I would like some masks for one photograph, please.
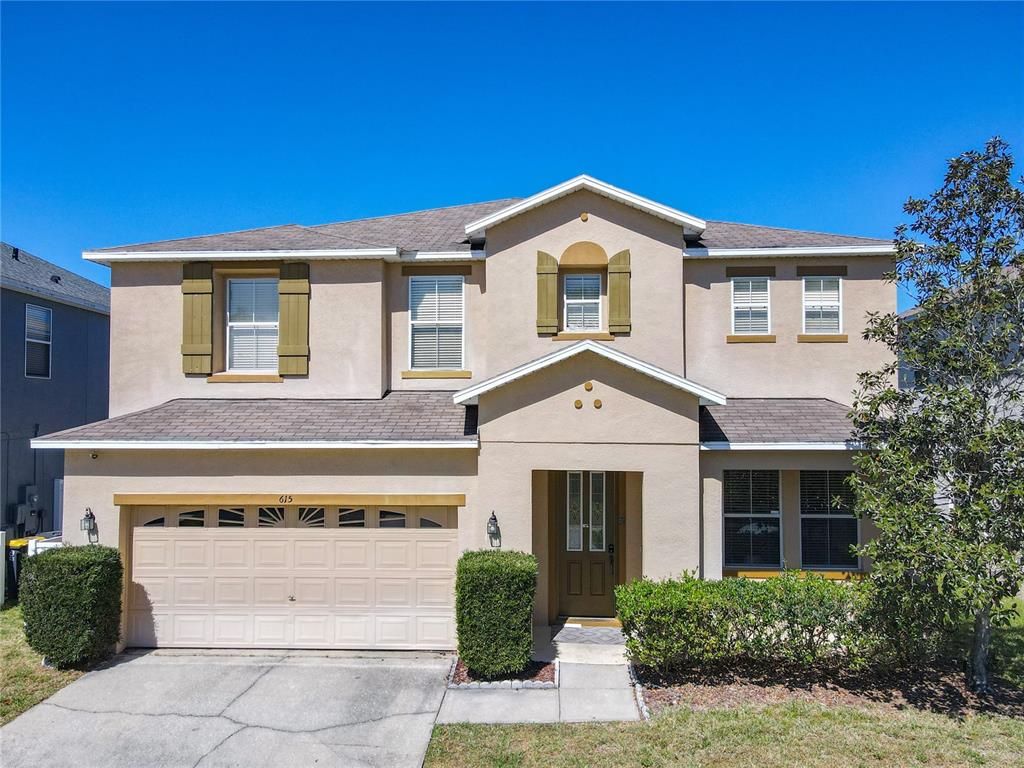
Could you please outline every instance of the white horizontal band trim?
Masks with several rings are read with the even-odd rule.
[[[507,371],[473,386],[461,390],[452,397],[457,404],[475,404],[479,395],[490,391],[556,363],[585,352],[591,352],[655,379],[695,395],[710,403],[721,405],[725,405],[727,401],[724,395],[664,370],[593,340],[584,340]]]
[[[106,264],[117,262],[220,261],[284,260],[289,259],[314,260],[351,259],[365,259],[404,263],[466,261],[484,260],[486,254],[483,250],[460,251],[402,251],[397,248],[382,248],[348,249],[275,250],[234,251],[157,251],[83,252],[83,258],[89,261]]]
[[[895,246],[891,244],[871,246],[806,247],[726,248],[684,248],[684,256],[691,258],[730,258],[753,257],[790,257],[813,256],[850,255],[887,255],[895,252]]]
[[[587,190],[638,209],[681,226],[689,234],[702,234],[706,228],[706,222],[699,218],[621,189],[584,174],[545,190],[487,216],[467,224],[465,230],[467,235],[481,233],[490,227],[554,200],[581,190]]]
[[[726,451],[843,451],[864,450],[864,444],[855,441],[843,442],[782,442],[750,443],[733,443],[732,442],[701,442],[701,450]]]
[[[166,441],[122,440],[52,440],[41,438],[30,441],[34,449],[123,450],[239,450],[350,449],[473,449],[478,448],[478,440],[432,440],[416,441],[386,440],[317,441],[193,441],[183,440]]]
[[[440,251],[436,252],[418,251],[407,251],[402,253],[399,259],[403,263],[408,261],[415,262],[454,261],[483,260],[487,256],[484,250],[472,250],[470,251]]]

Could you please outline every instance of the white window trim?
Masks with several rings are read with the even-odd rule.
[[[48,380],[52,378],[53,368],[53,314],[52,309],[38,305],[26,303],[24,317],[25,321],[24,334],[25,345],[23,370],[26,378],[33,379]],[[34,375],[28,373],[28,346],[29,342],[41,344],[46,344],[48,349],[48,375],[44,376]],[[41,310],[47,313],[50,340],[45,342],[28,338],[28,312],[30,307],[36,309]]]
[[[232,327],[257,328],[276,328],[278,332],[278,343],[280,343],[280,299],[278,305],[278,322],[232,322],[230,318],[231,295],[232,285],[237,282],[278,282],[278,278],[265,277],[263,278],[227,278],[227,295],[225,305],[225,366],[226,372],[257,375],[264,374],[278,374],[278,367],[267,369],[235,368],[231,367],[231,358],[230,347]]]
[[[466,365],[467,318],[465,296],[465,277],[461,275],[453,275],[449,277],[457,277],[460,282],[461,320],[459,324],[461,328],[460,365],[454,368],[448,367],[414,367],[413,362],[413,329],[414,325],[454,326],[454,323],[442,323],[435,321],[413,321],[412,292],[414,281],[432,279],[436,280],[437,276],[414,275],[409,277],[407,293],[408,332],[407,337],[407,362],[409,370],[426,371],[439,371],[464,370]]]
[[[861,542],[861,521],[852,512],[848,515],[842,514],[837,515],[827,514],[802,514],[802,484],[798,476],[797,488],[798,494],[797,516],[800,521],[799,541],[800,559],[800,570],[805,570],[825,572],[844,572],[852,570],[863,571],[862,557],[858,554],[855,566],[809,566],[804,563],[803,549],[802,526],[803,519],[818,519],[851,518],[855,520],[856,539],[855,546],[859,547]],[[808,471],[823,471],[827,474],[828,470],[799,470],[799,472]]]
[[[605,472],[601,471],[593,471],[589,473],[590,479],[590,493],[587,518],[589,522],[588,533],[588,551],[593,552],[604,552],[607,548],[607,521],[608,517],[607,510],[607,485]],[[594,507],[593,503],[594,495],[594,481],[596,477],[600,477],[602,490],[602,504],[603,504],[601,525],[603,546],[596,548],[593,546],[594,518]]]
[[[746,281],[763,279],[767,281],[767,301],[764,303],[767,310],[767,330],[762,333],[746,331],[744,335],[771,335],[772,328],[771,290],[772,280],[771,276],[734,277],[730,279],[731,285],[731,333],[736,334],[735,322],[737,305],[736,302],[736,292],[735,287],[737,281]],[[747,304],[743,307],[757,307],[761,304]]]
[[[562,284],[563,306],[562,325],[564,331],[569,332],[592,333],[604,330],[604,320],[602,307],[604,292],[604,281],[601,272],[587,272],[583,273],[570,273],[575,276],[592,276],[598,278],[599,289],[597,299],[568,299],[566,288],[566,279],[570,275],[563,275]],[[570,328],[568,324],[568,314],[567,309],[570,303],[574,305],[583,305],[596,303],[598,311],[598,325],[595,329]]]
[[[565,518],[566,544],[565,548],[567,552],[583,552],[584,525],[584,504],[583,506],[584,490],[582,477],[583,471],[567,471],[566,494],[566,509]],[[580,545],[576,548],[570,547],[569,526],[570,492],[571,484],[568,479],[573,475],[579,476],[580,502]]]
[[[785,532],[784,531],[782,493],[782,479],[781,470],[775,470],[778,477],[778,504],[779,508],[776,513],[761,513],[753,514],[731,513],[725,512],[725,498],[724,475],[724,469],[722,485],[722,504],[723,518],[722,541],[722,564],[725,569],[740,569],[753,570],[762,569],[785,568],[784,549]],[[779,566],[768,566],[755,564],[729,563],[726,554],[726,542],[724,522],[726,518],[743,518],[747,519],[758,518],[777,519],[779,526]],[[762,471],[740,468],[735,471]]]
[[[802,333],[806,335],[830,335],[835,332],[840,334],[844,332],[843,312],[844,294],[844,278],[840,275],[807,275],[802,277]],[[812,279],[822,280],[820,279],[832,278],[837,279],[839,288],[838,293],[838,330],[834,332],[807,332],[806,322],[808,305],[807,298],[807,280]],[[827,305],[818,304],[811,306],[819,307]]]

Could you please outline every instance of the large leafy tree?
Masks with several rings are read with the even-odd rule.
[[[910,199],[903,207],[913,223],[897,228],[895,269],[888,278],[906,286],[917,301],[917,310],[903,319],[891,313],[871,317],[864,337],[886,345],[896,359],[880,370],[861,374],[853,411],[855,432],[871,449],[855,459],[858,511],[875,522],[880,534],[863,551],[874,560],[872,579],[885,614],[913,626],[922,641],[969,618],[973,626],[968,679],[975,690],[988,691],[988,660],[992,626],[1008,618],[1004,599],[1017,593],[1024,581],[1024,256],[1024,196],[1008,145],[996,137],[981,151],[969,151],[949,161],[944,185],[927,199]],[[895,385],[898,364],[916,373],[915,387],[901,390]]]

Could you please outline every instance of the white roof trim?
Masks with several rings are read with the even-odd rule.
[[[581,175],[545,190],[487,216],[470,223],[465,227],[466,235],[482,234],[486,229],[551,201],[581,190],[587,190],[638,209],[681,226],[687,234],[700,235],[706,228],[706,222],[694,216],[639,196],[586,175]]]
[[[836,255],[887,255],[895,252],[895,245],[891,244],[886,245],[864,246],[804,247],[727,248],[684,248],[684,256],[691,258],[730,258],[773,257],[827,256]]]
[[[481,250],[473,250],[469,251],[439,251],[435,252],[425,251],[408,251],[402,252],[400,258],[396,261],[407,262],[437,262],[460,261],[471,261],[484,260],[486,255],[485,251]]]
[[[606,345],[590,340],[583,340],[537,359],[514,368],[454,394],[453,399],[456,404],[475,404],[479,395],[486,393],[552,365],[584,352],[591,352],[674,387],[689,392],[710,403],[721,405],[725,405],[727,401],[724,395],[614,349]]]
[[[33,449],[124,450],[228,450],[357,449],[474,449],[478,447],[478,440],[425,440],[419,441],[407,440],[295,441],[193,441],[183,440],[163,441],[46,439],[42,438],[30,441]]]
[[[714,442],[701,442],[701,450],[722,451],[841,451],[864,450],[864,444],[853,441],[846,442],[790,442],[746,443]]]
[[[130,262],[205,261],[209,260],[224,261],[274,260],[289,259],[315,260],[332,259],[377,259],[398,258],[399,248],[389,247],[387,248],[273,250],[187,251],[127,251],[109,252],[83,251],[83,259],[108,265],[114,262]]]

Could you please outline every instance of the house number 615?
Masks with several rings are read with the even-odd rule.
[[[280,495],[279,498],[279,503],[291,503],[293,499],[293,495]]]

